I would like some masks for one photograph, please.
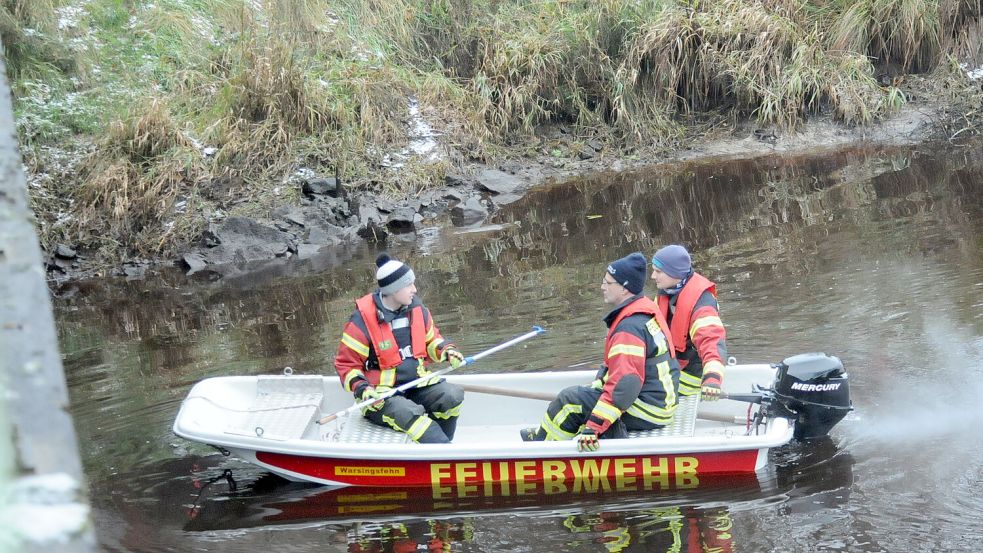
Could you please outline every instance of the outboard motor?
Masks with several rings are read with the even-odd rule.
[[[795,420],[794,438],[798,440],[809,440],[826,436],[832,427],[845,417],[852,407],[849,395],[848,377],[839,358],[821,353],[806,353],[786,358],[779,364],[773,391],[774,395],[773,407],[787,412],[778,414]]]

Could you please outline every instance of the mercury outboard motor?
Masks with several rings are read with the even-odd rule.
[[[772,408],[778,411],[777,415],[795,420],[794,438],[798,440],[809,440],[826,436],[832,427],[845,417],[852,407],[849,395],[848,377],[839,358],[821,353],[806,353],[787,358],[777,365],[778,370],[773,391]]]

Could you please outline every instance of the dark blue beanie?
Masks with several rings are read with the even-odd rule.
[[[640,252],[636,252],[612,262],[607,268],[607,272],[622,286],[635,295],[642,293],[646,279],[647,264],[644,256]]]
[[[689,274],[692,270],[691,258],[686,248],[680,245],[668,245],[658,250],[654,255],[652,259],[652,264],[667,275],[673,278],[683,278]]]

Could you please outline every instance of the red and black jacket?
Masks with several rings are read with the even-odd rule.
[[[673,343],[677,352],[677,358],[684,373],[681,377],[681,385],[699,386],[704,374],[715,373],[722,380],[726,355],[726,332],[719,315],[715,284],[699,273],[694,273],[678,294],[671,296],[660,293],[658,299],[659,312],[668,321]]]
[[[382,305],[380,295],[376,292],[359,298],[356,302],[356,309],[345,326],[335,361],[335,367],[345,388],[350,391],[358,391],[362,386],[394,387],[427,375],[430,371],[426,367],[432,361],[442,361],[448,348],[454,346],[442,337],[428,310],[417,298],[408,306],[396,312],[390,311]]]
[[[605,344],[604,366],[599,374],[602,393],[588,419],[587,425],[600,435],[639,399],[665,417],[666,421],[656,420],[652,421],[663,425],[670,420],[677,401],[676,392],[679,372],[669,334],[669,328],[654,302],[643,296],[637,296],[610,312],[605,318],[608,329]]]

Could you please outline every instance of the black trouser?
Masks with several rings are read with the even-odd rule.
[[[386,399],[381,409],[362,413],[366,418],[375,424],[389,427],[408,434],[413,440],[422,443],[448,443],[453,439],[456,429],[457,421],[464,395],[463,389],[459,386],[443,381],[423,388],[412,388]]]
[[[587,386],[572,386],[562,390],[548,406],[547,411],[536,435],[537,439],[563,440],[572,438],[578,434],[587,421],[595,405],[602,394],[602,390]],[[662,427],[624,412],[600,437],[605,439],[614,438],[628,438],[627,430],[646,430]]]

